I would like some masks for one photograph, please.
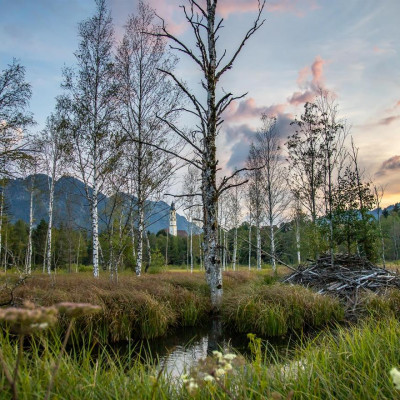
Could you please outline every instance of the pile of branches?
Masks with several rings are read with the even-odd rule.
[[[400,275],[396,272],[378,267],[363,257],[357,255],[341,254],[335,255],[333,265],[329,254],[324,254],[318,260],[299,266],[298,270],[285,277],[283,282],[298,284],[312,288],[322,294],[333,294],[345,301],[354,310],[358,303],[359,295],[362,291],[382,292],[386,289],[391,288],[400,288]]]

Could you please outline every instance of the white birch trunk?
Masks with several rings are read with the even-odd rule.
[[[146,240],[147,258],[148,256],[148,258],[145,270],[147,272],[151,265],[151,251],[149,239],[148,234],[146,230],[144,230],[144,236]]]
[[[45,247],[45,255],[44,259],[43,272],[48,272],[46,273],[51,274],[51,261],[52,239],[52,231],[53,213],[54,193],[55,183],[54,174],[53,172],[51,179],[49,198],[48,212],[49,216],[48,228],[47,233]],[[52,171],[54,172],[55,167]]]
[[[251,237],[252,230],[252,226],[250,223],[249,230],[249,236],[248,240],[249,244],[248,253],[248,267],[250,271],[251,269],[251,263],[252,245],[252,235]]]
[[[257,269],[260,270],[261,270],[261,237],[259,224],[257,224],[256,229],[257,250]]]
[[[94,182],[91,202],[92,224],[92,235],[93,257],[93,274],[95,278],[99,278],[99,248],[98,225],[98,192],[97,181],[95,178]],[[93,174],[96,175],[96,169]]]
[[[29,227],[28,242],[26,260],[26,264],[25,273],[29,275],[31,275],[32,263],[32,243],[33,221],[33,204],[34,182],[34,178],[35,177],[31,176],[30,198],[30,202],[29,223]]]
[[[136,267],[135,271],[137,276],[141,276],[142,269],[143,253],[143,245],[144,223],[144,212],[143,207],[140,201],[139,200],[138,208],[139,206],[138,215],[139,213],[138,230],[138,239],[137,250]]]
[[[222,256],[222,270],[225,271],[226,269],[226,235],[224,231],[222,230],[221,229],[220,242],[221,240]]]
[[[296,239],[297,257],[297,262],[299,266],[301,263],[301,256],[300,239],[300,228],[298,219],[296,217]]]
[[[234,235],[233,252],[232,263],[232,267],[234,271],[236,270],[236,266],[237,248],[237,227],[235,227],[234,231]]]
[[[190,218],[190,223],[191,221],[190,228],[190,272],[193,273],[193,231],[192,222],[192,218]]]
[[[2,232],[3,218],[4,200],[4,190],[2,186],[0,189],[1,190],[0,195],[0,262],[1,262],[2,244]]]
[[[134,227],[134,223],[133,210],[131,211],[130,220],[130,224],[131,236],[132,254],[133,259],[135,259],[136,255],[135,246],[135,240]]]
[[[270,233],[271,251],[271,255],[272,269],[274,274],[276,274],[276,260],[275,241],[275,234],[274,229],[272,223],[272,221],[270,221]]]

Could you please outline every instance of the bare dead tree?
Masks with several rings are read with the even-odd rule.
[[[202,185],[203,220],[204,240],[203,244],[204,252],[204,263],[206,274],[206,279],[210,287],[212,306],[218,310],[222,296],[222,284],[221,261],[219,256],[218,233],[218,198],[226,190],[233,186],[232,181],[233,177],[242,171],[236,171],[233,175],[223,178],[218,186],[216,177],[218,166],[216,151],[216,139],[223,122],[223,113],[234,99],[242,98],[244,95],[234,97],[231,92],[225,92],[221,97],[217,98],[217,93],[222,76],[233,67],[234,63],[248,40],[263,25],[262,14],[266,1],[258,1],[258,13],[250,29],[248,30],[232,55],[228,58],[226,50],[219,56],[217,50],[217,43],[220,31],[223,27],[223,19],[217,18],[217,0],[206,0],[204,5],[194,0],[187,0],[187,6],[182,6],[182,10],[194,36],[195,42],[195,50],[170,32],[163,21],[162,30],[157,36],[170,40],[172,49],[188,57],[202,73],[202,86],[206,100],[202,102],[202,97],[193,93],[175,73],[167,70],[161,70],[171,78],[187,97],[189,104],[184,110],[198,120],[196,127],[189,133],[160,117],[189,147],[192,151],[191,155],[187,157],[180,155],[180,157],[201,170]]]

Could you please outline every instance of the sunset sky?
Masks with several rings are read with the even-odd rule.
[[[221,83],[224,88],[237,94],[249,93],[244,99],[232,105],[226,115],[224,128],[218,140],[220,161],[226,170],[242,166],[247,156],[248,149],[258,125],[261,111],[277,116],[282,139],[291,133],[290,120],[302,113],[304,102],[313,99],[317,87],[323,87],[335,93],[341,114],[352,127],[351,132],[358,147],[361,164],[376,182],[386,185],[385,205],[400,202],[400,0],[271,0],[267,3],[264,25],[247,44],[235,65]],[[95,8],[93,0],[0,0],[0,70],[4,69],[15,56],[27,69],[27,80],[32,83],[33,95],[31,106],[38,124],[35,129],[40,130],[54,106],[54,97],[61,93],[62,67],[74,65],[73,53],[78,47],[77,23],[92,15]],[[252,22],[257,9],[257,0],[220,0],[220,15],[225,18],[225,29],[221,32],[220,49],[232,51]],[[186,41],[191,42],[191,34],[183,20],[179,6],[186,0],[150,0],[149,2],[166,21],[172,31]],[[135,12],[136,0],[109,0],[115,24],[117,42],[122,37],[123,27],[128,15]],[[199,73],[189,60],[181,59],[177,72],[196,92],[201,93]]]

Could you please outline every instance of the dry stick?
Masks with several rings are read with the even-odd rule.
[[[12,399],[14,400],[18,400],[18,396],[16,388],[15,382],[12,377],[9,371],[2,352],[0,347],[0,361],[5,377],[9,384],[12,391]]]
[[[71,333],[75,318],[72,318],[70,322],[65,336],[62,345],[62,347],[59,354],[55,365],[54,366],[50,381],[47,390],[44,400],[48,400],[50,397],[50,393],[53,387],[55,378],[56,375],[60,365],[62,356],[65,351],[68,340]]]

